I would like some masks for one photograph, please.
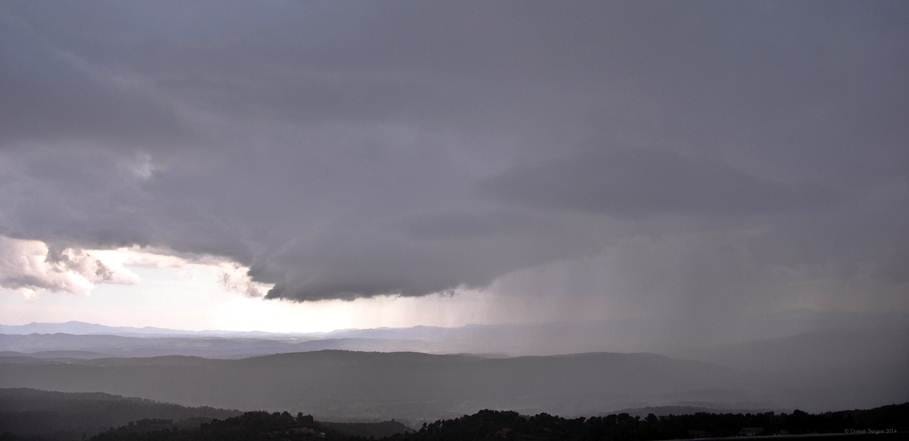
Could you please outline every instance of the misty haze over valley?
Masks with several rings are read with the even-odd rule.
[[[894,350],[904,344],[909,328],[899,321],[864,329],[835,328],[777,338],[672,351],[671,356],[641,352],[560,352],[554,342],[571,340],[604,324],[434,328],[429,327],[344,330],[316,335],[255,334],[180,331],[163,329],[117,328],[79,323],[43,324],[4,327],[0,342],[0,387],[24,387],[75,392],[96,391],[195,406],[204,405],[235,409],[305,411],[330,420],[371,420],[401,418],[416,422],[451,417],[487,408],[581,416],[647,406],[683,406],[719,410],[805,409],[819,411],[853,407],[871,407],[905,400],[909,351]],[[515,336],[539,338],[535,345]]]

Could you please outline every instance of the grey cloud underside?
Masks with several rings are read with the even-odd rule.
[[[253,6],[243,2],[57,4],[7,2],[0,10],[0,91],[0,234],[84,246],[149,245],[184,252],[225,256],[250,266],[254,279],[276,285],[267,297],[295,300],[346,299],[390,293],[416,296],[463,287],[484,287],[509,272],[602,256],[611,268],[578,267],[616,275],[607,282],[566,270],[577,281],[564,295],[666,298],[665,310],[680,297],[698,303],[733,298],[779,302],[786,293],[768,296],[765,275],[785,272],[787,282],[772,289],[796,286],[798,277],[831,279],[862,290],[853,295],[889,299],[905,284],[909,230],[907,62],[909,54],[905,3],[882,2],[774,2],[733,6],[724,2],[663,3],[549,2],[352,3],[276,2]],[[665,275],[666,266],[676,268],[671,286],[654,287],[642,281]],[[672,258],[636,239],[642,236],[669,243]]]
[[[559,159],[537,166],[512,169],[484,183],[483,188],[500,200],[551,209],[575,210],[616,215],[643,216],[658,214],[673,214],[719,216],[754,215],[809,208],[827,203],[829,198],[821,189],[776,182],[748,175],[728,166],[710,161],[687,158],[665,152],[638,150],[606,154],[594,153]]]

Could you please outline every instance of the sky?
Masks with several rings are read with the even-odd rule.
[[[302,331],[394,326],[639,320],[673,325],[666,331],[693,338],[725,332],[757,333],[767,320],[802,311],[835,314],[909,313],[909,11],[905,1],[455,2],[177,1],[60,3],[8,1],[0,8],[0,323],[79,320],[111,324],[203,329]]]

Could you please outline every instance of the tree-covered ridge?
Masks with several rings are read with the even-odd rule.
[[[341,435],[335,436],[315,422],[312,416],[299,414],[295,416],[288,413],[247,412],[240,416],[203,423],[195,428],[187,430],[163,420],[143,420],[94,436],[91,441],[214,441],[245,440],[299,440],[322,439],[342,439],[347,437]]]
[[[312,416],[298,415],[294,417],[287,413],[245,412],[207,407],[189,407],[139,398],[125,397],[101,393],[70,393],[20,388],[0,390],[0,440],[61,441],[82,441],[98,436],[104,439],[127,439],[170,440],[197,439],[201,436],[209,436],[213,439],[270,439],[274,438],[305,439],[328,436],[332,439],[365,438],[383,438],[396,433],[411,431],[407,426],[395,421],[356,423],[315,422]]]
[[[875,438],[880,441],[899,439],[909,433],[909,403],[866,410],[855,410],[811,414],[797,410],[790,413],[718,414],[701,413],[684,415],[634,417],[626,413],[598,417],[569,419],[547,414],[528,416],[509,411],[484,410],[472,415],[425,424],[419,431],[374,438],[389,441],[483,441],[487,440],[562,441],[608,440],[615,441],[641,441],[688,438],[823,433],[837,434],[872,431],[886,433]],[[300,441],[317,439],[332,440],[354,440],[363,438],[339,432],[327,424],[321,424],[309,416],[280,413],[250,412],[237,417],[212,421],[191,429],[182,429],[166,422],[155,420],[138,422],[95,436],[92,441]]]
[[[909,403],[866,410],[854,410],[811,414],[797,410],[790,413],[767,413],[727,414],[699,413],[688,415],[679,415],[635,417],[625,413],[600,417],[567,419],[547,414],[523,416],[515,412],[484,410],[473,415],[426,424],[417,433],[396,437],[395,440],[422,441],[492,440],[510,439],[517,440],[657,440],[686,438],[821,433],[844,433],[856,431],[884,431],[909,432]]]
[[[909,403],[864,410],[852,410],[811,414],[797,410],[789,413],[768,412],[719,414],[702,412],[691,414],[634,416],[624,413],[584,418],[565,418],[544,413],[528,416],[510,411],[483,410],[472,415],[426,423],[416,432],[395,421],[364,423],[333,423],[317,421],[311,415],[261,412],[240,412],[210,408],[192,408],[104,394],[73,394],[18,389],[0,391],[0,441],[304,441],[308,440],[347,441],[368,439],[390,441],[469,441],[473,440],[576,441],[596,440],[619,441],[644,441],[674,439],[764,435],[835,434],[872,431],[886,433],[874,436],[876,441],[904,440],[909,434]],[[863,435],[846,437],[845,441],[864,441]],[[109,424],[124,418],[134,418],[127,423]]]
[[[0,389],[0,433],[7,432],[30,438],[60,440],[80,440],[136,420],[153,418],[178,422],[196,422],[227,418],[241,414],[239,411],[206,407],[190,407],[144,399],[100,393],[69,393],[20,388]]]
[[[339,423],[317,422],[312,416],[299,413],[295,416],[289,413],[248,412],[238,416],[221,420],[211,420],[192,426],[176,424],[166,420],[154,419],[140,420],[95,436],[90,441],[231,441],[272,440],[276,441],[339,440],[387,439],[393,433],[411,432],[404,424],[392,421],[368,423]]]

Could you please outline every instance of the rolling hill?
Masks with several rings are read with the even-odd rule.
[[[185,422],[189,425],[216,418],[226,418],[239,415],[238,411],[205,407],[189,407],[137,398],[132,398],[102,393],[64,393],[21,388],[0,389],[0,431],[26,438],[61,440],[78,440],[133,421],[153,418]]]

